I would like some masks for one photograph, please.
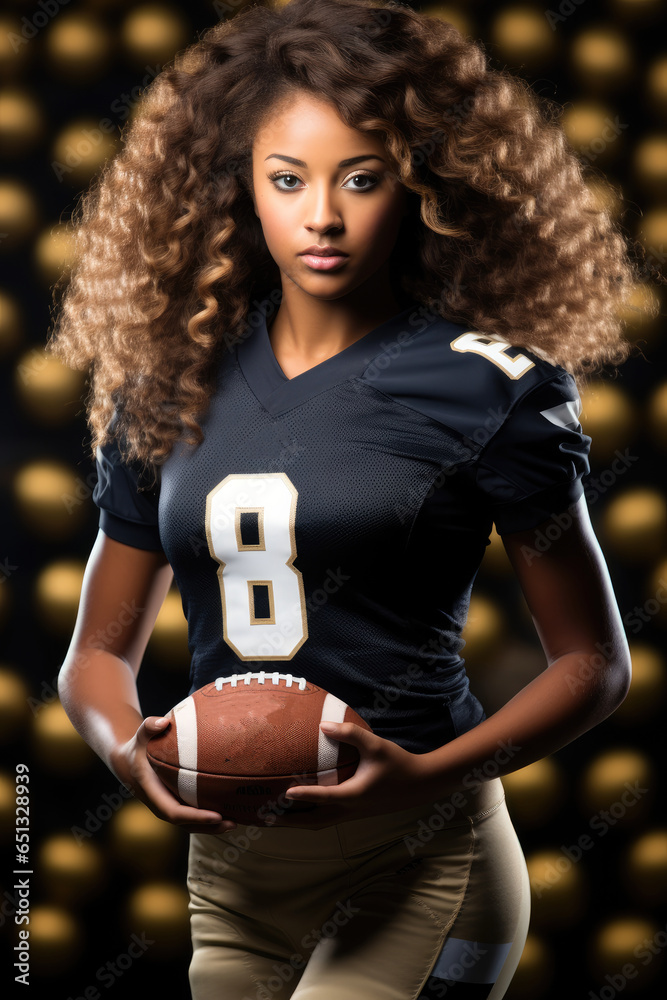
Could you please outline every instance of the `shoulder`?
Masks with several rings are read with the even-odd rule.
[[[158,524],[158,510],[160,487],[159,467],[155,476],[149,475],[142,464],[137,461],[128,461],[125,457],[125,440],[118,427],[117,412],[109,423],[110,434],[105,443],[96,448],[96,468],[97,476],[91,499],[100,510],[99,525],[105,533],[115,540],[137,547],[155,550],[161,548]]]
[[[533,400],[540,413],[545,405],[571,407],[579,413],[581,406],[574,379],[568,371],[535,350],[511,345],[498,335],[477,332],[472,328],[434,316],[423,307],[423,316],[416,310],[405,321],[402,329],[394,333],[391,343],[385,343],[369,362],[361,376],[362,380],[380,391],[466,436],[472,436],[480,424],[500,427],[525,398],[524,410]]]

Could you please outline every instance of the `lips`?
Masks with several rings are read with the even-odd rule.
[[[337,248],[328,245],[320,247],[316,245],[312,245],[300,253],[300,255],[305,255],[325,257],[344,257],[348,256],[345,252]]]
[[[302,253],[301,256],[302,260],[307,267],[317,271],[327,271],[336,270],[344,266],[348,258],[341,254],[322,256],[322,254]]]

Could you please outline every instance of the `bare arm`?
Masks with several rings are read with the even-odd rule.
[[[173,572],[163,553],[144,550],[124,545],[108,537],[100,530],[92,549],[85,571],[77,618],[71,642],[59,674],[58,685],[60,699],[72,723],[82,737],[113,771],[113,753],[117,746],[132,736],[143,719],[136,688],[136,676],[158,613],[173,579]]]
[[[458,787],[466,774],[482,778],[481,768],[489,760],[497,763],[490,776],[508,774],[560,749],[608,717],[626,697],[631,677],[631,657],[604,557],[590,523],[584,495],[570,511],[573,522],[540,554],[533,547],[537,528],[505,535],[502,540],[520,583],[547,658],[548,667],[500,709],[476,727],[425,757],[425,764],[439,787]]]
[[[173,572],[164,554],[125,545],[108,537],[100,530],[92,549],[85,571],[77,618],[70,645],[58,677],[58,689],[61,702],[74,727],[114,774],[161,818],[183,825],[189,832],[221,832],[230,824],[221,824],[219,814],[183,805],[161,782],[146,759],[145,747],[151,736],[160,731],[153,716],[144,719],[139,702],[136,680],[144,653],[158,613],[173,579]]]

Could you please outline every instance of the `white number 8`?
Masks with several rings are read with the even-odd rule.
[[[242,660],[290,660],[308,637],[305,598],[302,575],[292,564],[297,555],[294,529],[298,492],[284,472],[267,474],[227,475],[206,497],[206,533],[210,555],[220,563],[217,573],[220,587],[224,639]]]

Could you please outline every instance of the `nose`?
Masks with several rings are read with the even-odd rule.
[[[333,228],[341,228],[342,220],[335,195],[327,185],[323,184],[311,188],[309,198],[307,202],[306,217],[303,223],[307,229],[317,232],[325,232]]]

